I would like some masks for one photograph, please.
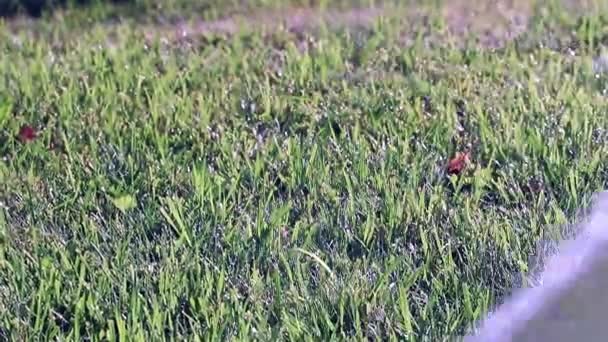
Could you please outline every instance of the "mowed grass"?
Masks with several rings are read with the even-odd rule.
[[[427,7],[428,16],[391,15],[366,29],[319,29],[298,34],[250,27],[233,36],[206,35],[179,42],[146,39],[133,23],[83,23],[80,28],[46,18],[15,36],[6,25],[0,33],[0,340],[92,340],[96,341],[221,340],[439,340],[460,335],[526,277],[530,258],[551,228],[576,220],[576,214],[608,180],[606,76],[593,69],[592,58],[602,52],[608,21],[601,13],[575,18],[555,1],[538,6],[525,34],[496,51],[449,34],[437,8]],[[469,151],[471,162],[459,175],[448,175],[446,165],[457,153]],[[26,125],[36,130],[36,137],[18,134]]]

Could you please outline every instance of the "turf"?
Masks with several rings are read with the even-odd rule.
[[[249,25],[232,34],[207,31],[180,40],[154,33],[125,7],[98,6],[94,9],[67,9],[22,26],[15,18],[0,26],[0,340],[342,340],[439,340],[460,335],[526,276],[530,257],[551,227],[574,221],[577,211],[608,182],[606,77],[593,62],[606,39],[608,20],[601,10],[575,16],[568,8],[553,1],[535,5],[525,30],[514,39],[495,37],[492,47],[471,35],[452,34],[438,3],[416,8],[425,15],[412,15],[414,5],[396,5],[369,26],[319,27],[288,31]],[[459,153],[470,153],[470,161],[448,173],[448,163]],[[215,16],[231,15],[237,9],[209,3]],[[267,1],[253,7],[272,14],[279,2]],[[193,9],[176,7],[175,12],[194,18]]]

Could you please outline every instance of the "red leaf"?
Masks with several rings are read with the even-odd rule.
[[[37,134],[36,129],[31,126],[27,125],[23,126],[22,126],[19,132],[18,136],[19,140],[23,143],[31,142],[37,138]]]
[[[455,174],[458,175],[464,170],[470,161],[470,152],[457,152],[455,156],[448,162],[447,169],[448,174],[451,175]]]

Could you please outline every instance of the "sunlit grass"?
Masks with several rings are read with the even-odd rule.
[[[252,27],[233,37],[194,37],[188,42],[147,42],[133,24],[91,24],[77,31],[45,18],[36,29],[15,35],[5,26],[0,36],[0,338],[23,340],[155,340],[199,337],[203,339],[318,340],[344,339],[435,340],[460,334],[526,275],[529,259],[548,227],[565,223],[607,182],[605,75],[594,73],[591,60],[598,52],[608,23],[600,14],[580,20],[564,20],[564,8],[548,6],[532,19],[529,31],[495,51],[448,37],[440,17],[388,16],[367,30],[317,30],[313,33],[262,32]],[[447,175],[447,161],[464,150],[470,152],[471,162],[457,175]],[[24,125],[36,129],[35,139],[19,138]]]

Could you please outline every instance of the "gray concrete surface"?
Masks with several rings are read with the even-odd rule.
[[[573,240],[563,242],[560,252],[550,259],[541,277],[542,283],[538,286],[518,291],[515,295],[496,310],[482,325],[476,334],[463,339],[468,342],[547,341],[563,342],[568,341],[608,341],[608,192],[603,192],[597,196],[592,214],[579,235]]]

